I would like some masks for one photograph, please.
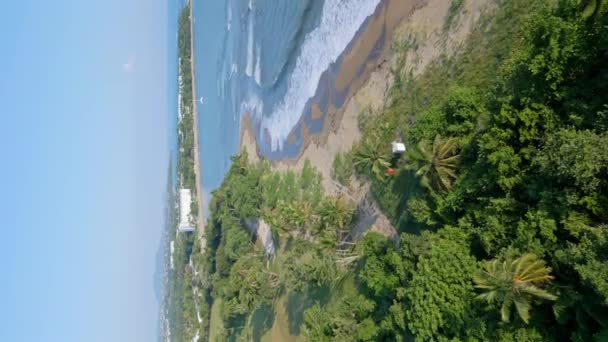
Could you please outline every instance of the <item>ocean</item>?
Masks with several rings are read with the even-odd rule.
[[[205,1],[194,1],[194,13],[197,98],[203,97],[203,104],[198,104],[202,176],[204,200],[208,203],[209,194],[220,185],[225,174],[230,166],[230,157],[238,152],[241,118],[246,113],[251,115],[261,153],[271,159],[291,158],[297,155],[301,146],[302,137],[297,134],[287,143],[290,134],[301,118],[310,99],[316,94],[323,73],[329,72],[365,21],[375,10],[381,0],[301,0],[295,1],[245,0]],[[318,124],[310,124],[311,134],[320,131],[322,126]]]

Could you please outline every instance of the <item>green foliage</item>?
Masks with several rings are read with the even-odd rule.
[[[195,283],[221,299],[226,337],[248,340],[257,336],[250,322],[257,312],[266,311],[271,319],[278,297],[305,298],[291,301],[301,326],[289,328],[309,341],[433,340],[442,341],[598,341],[607,336],[608,316],[608,229],[608,132],[608,69],[605,62],[608,51],[608,20],[605,1],[562,0],[555,4],[515,0],[498,2],[496,10],[481,20],[460,51],[440,57],[414,79],[407,69],[407,53],[417,44],[411,39],[403,40],[394,70],[395,82],[385,109],[364,118],[362,142],[348,154],[339,154],[332,165],[332,177],[346,186],[352,170],[368,178],[377,203],[402,233],[398,242],[370,232],[359,241],[353,241],[350,232],[356,218],[353,204],[342,198],[326,197],[320,188],[321,178],[307,162],[301,172],[272,173],[268,163],[249,164],[245,153],[236,156],[223,184],[212,196],[205,260],[193,259],[202,271]],[[244,222],[261,216],[273,230],[278,253],[269,259]],[[401,168],[395,176],[384,177],[389,164],[389,147],[397,131],[402,131],[408,149],[407,168]],[[179,242],[179,262],[185,265],[189,253],[201,247],[186,240]],[[464,1],[451,2],[449,26],[453,25]],[[184,301],[183,326],[191,330],[197,323],[185,321],[193,309]],[[311,293],[328,290],[332,302],[323,297],[314,306]],[[190,300],[187,283],[179,283],[180,300]],[[346,278],[354,282],[353,289],[342,295]],[[183,280],[191,275],[186,267],[181,269]],[[480,271],[478,260],[489,260]],[[509,319],[514,309],[521,319]],[[187,147],[191,140],[185,135],[183,144]]]
[[[362,264],[357,276],[359,281],[375,300],[379,302],[388,301],[395,297],[398,290],[403,287],[403,283],[406,278],[406,271],[398,251],[392,242],[377,233],[368,233],[362,241],[363,259]]]
[[[553,301],[558,298],[540,287],[546,282],[554,278],[550,275],[551,268],[545,266],[545,262],[532,254],[526,254],[514,260],[507,259],[503,261],[496,259],[485,263],[484,269],[472,276],[477,288],[485,291],[476,297],[491,304],[499,303],[502,322],[510,321],[511,310],[514,304],[520,318],[527,324],[530,318],[529,312],[534,298],[538,298]]]
[[[451,0],[449,9],[445,19],[444,26],[444,30],[446,31],[450,30],[455,23],[456,18],[457,18],[461,11],[465,0]]]
[[[604,15],[608,8],[608,3],[603,0],[580,0],[578,1],[582,9],[582,15],[585,19],[594,16]]]
[[[416,146],[410,149],[408,156],[412,164],[409,166],[416,171],[416,176],[420,178],[421,184],[425,187],[431,190],[446,191],[451,187],[453,181],[457,176],[456,172],[459,164],[460,155],[456,153],[458,146],[457,139],[452,137],[444,141],[438,133],[434,139],[432,146],[429,146],[428,142],[424,141],[419,142]]]
[[[444,228],[439,234],[430,236],[430,248],[428,252],[420,256],[411,280],[406,290],[407,304],[406,312],[408,328],[415,336],[416,340],[423,341],[439,336],[451,338],[466,336],[467,326],[470,322],[473,311],[473,287],[468,279],[475,272],[476,266],[475,260],[469,253],[469,245],[467,236],[457,228]]]
[[[325,286],[332,286],[342,276],[341,271],[332,257],[315,249],[314,245],[304,243],[300,243],[301,248],[295,248],[286,253],[282,266],[284,281],[286,288],[292,291],[303,292],[310,290],[312,288],[319,288]]]
[[[373,312],[374,306],[373,302],[360,295],[355,295],[344,298],[339,306],[331,308],[329,312],[325,310],[318,304],[307,310],[304,317],[303,336],[306,341],[373,341],[377,340],[378,328],[368,316]]]
[[[539,331],[533,328],[515,328],[510,326],[506,326],[498,330],[497,341],[504,342],[514,341],[523,342],[543,342],[546,340]]]
[[[341,257],[336,254],[339,246],[348,256],[349,250],[344,248],[343,242],[348,241],[354,213],[354,206],[345,199],[324,196],[321,186],[321,176],[307,161],[300,172],[272,172],[267,161],[250,165],[246,153],[242,152],[232,158],[233,163],[220,188],[215,191],[210,206],[210,217],[206,234],[208,245],[206,250],[207,268],[211,281],[210,285],[213,297],[220,300],[222,321],[226,334],[246,340],[251,339],[263,329],[267,329],[271,326],[263,323],[261,328],[253,323],[264,312],[265,320],[272,321],[277,298],[283,294],[305,296],[313,292],[338,286],[344,277],[347,264],[339,262]],[[249,230],[250,222],[260,216],[273,230],[273,241],[276,248],[275,255],[266,256],[255,232]],[[300,307],[300,315],[308,307]]]
[[[602,175],[608,170],[608,133],[597,134],[588,130],[578,131],[570,128],[559,130],[549,135],[541,151],[535,160],[535,164],[539,166],[540,172],[552,175],[559,184],[565,187],[573,185],[586,193],[592,193],[599,190],[602,186],[606,186],[605,181],[602,185]]]
[[[353,174],[353,162],[351,153],[347,152],[338,152],[335,157],[332,165],[331,176],[333,179],[337,181],[344,186],[349,187],[350,185],[350,179]]]
[[[413,217],[416,221],[425,225],[425,226],[432,227],[436,225],[437,223],[434,212],[430,207],[428,203],[424,198],[418,197],[414,197],[407,202],[407,210]]]
[[[386,171],[390,166],[388,154],[383,152],[378,147],[378,138],[373,136],[365,139],[363,141],[355,150],[353,158],[355,167],[359,173],[372,177],[377,180],[384,180]]]
[[[564,0],[554,3],[515,0],[499,2],[495,12],[481,20],[463,48],[453,54],[440,57],[415,79],[407,72],[407,54],[412,52],[411,41],[405,42],[393,74],[397,77],[387,107],[366,122],[360,151],[375,145],[379,155],[394,138],[393,132],[399,128],[404,134],[410,167],[387,179],[371,177],[373,195],[384,212],[401,231],[423,232],[419,235],[403,234],[399,245],[374,249],[362,257],[358,275],[361,292],[379,304],[372,315],[381,336],[389,340],[400,340],[408,330],[418,340],[441,340],[458,339],[544,341],[558,340],[591,341],[605,336],[608,307],[606,226],[608,222],[608,142],[607,138],[608,72],[606,57],[608,53],[608,20],[605,1]],[[488,311],[473,301],[474,293],[470,279],[476,272],[475,260],[494,259],[486,265],[485,278],[477,276],[478,285],[487,286],[481,297],[490,301]],[[510,266],[526,261],[547,279],[553,276],[550,289],[540,282],[516,279]],[[436,136],[453,137],[447,158],[457,155],[458,162],[438,171],[438,144],[432,143]],[[501,307],[505,319],[515,309],[521,318],[505,323],[500,318]],[[530,253],[542,258],[550,268],[539,260],[516,259]],[[370,166],[356,169],[359,174],[370,175]]]
[[[584,283],[593,288],[607,306],[608,304],[608,228],[606,225],[596,226],[589,226],[589,219],[571,214],[565,223],[567,227],[575,239],[566,243],[566,245],[563,250],[559,250],[556,254],[558,260],[574,268]]]
[[[173,264],[174,268],[169,270],[165,303],[168,312],[167,316],[172,337],[177,341],[190,341],[198,332],[203,333],[208,330],[208,319],[210,312],[209,274],[205,261],[201,256],[201,250],[200,241],[191,234],[176,234],[177,226],[177,216],[173,209],[168,216],[168,236],[175,236],[174,242]],[[179,153],[177,157],[177,187],[190,189],[194,192],[198,191],[196,185],[194,163],[194,120],[192,104],[192,86],[190,36],[190,6],[185,6],[182,10],[179,19],[178,47],[181,81],[179,88],[182,100],[179,104],[182,115],[178,124]],[[195,218],[199,213],[199,204],[194,200],[191,204],[191,213]],[[174,208],[175,204],[175,197],[172,188],[167,207]],[[195,269],[189,265],[192,259],[194,267],[200,267],[201,272],[195,277]]]

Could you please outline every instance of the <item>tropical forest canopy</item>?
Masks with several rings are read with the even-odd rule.
[[[416,42],[410,38],[396,43],[400,58],[393,71],[395,82],[386,108],[362,119],[363,137],[351,152],[340,154],[334,163],[335,180],[347,184],[353,170],[358,178],[371,182],[375,200],[401,234],[395,240],[371,231],[358,240],[352,233],[359,217],[349,198],[324,195],[318,174],[308,164],[301,173],[274,173],[267,162],[250,164],[245,153],[236,156],[223,184],[214,194],[206,234],[205,257],[197,261],[196,285],[205,291],[207,304],[218,305],[218,327],[211,340],[259,340],[272,327],[282,306],[296,308],[288,312],[290,333],[312,341],[608,341],[608,19],[605,1],[560,1],[556,5],[538,1],[514,0],[500,2],[493,14],[483,19],[458,53],[438,59],[416,78],[411,75],[406,53],[416,50]],[[277,249],[276,254],[269,256],[246,224],[253,218],[261,218],[270,226]],[[408,152],[398,160],[390,160],[390,144],[398,130],[402,133]],[[397,171],[392,175],[385,172],[391,164]]]

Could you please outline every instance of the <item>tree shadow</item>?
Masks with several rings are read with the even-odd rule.
[[[286,309],[288,317],[290,334],[298,336],[300,333],[300,328],[303,322],[304,316],[304,312],[309,308],[318,303],[323,306],[329,301],[331,291],[329,286],[324,286],[322,287],[315,287],[303,292],[293,292],[289,294],[286,305]]]
[[[253,338],[255,342],[261,341],[262,336],[269,330],[271,329],[274,323],[275,317],[275,313],[272,305],[266,304],[256,309],[252,315],[251,319],[251,323]]]
[[[232,327],[227,329],[228,336],[227,340],[231,342],[237,342],[238,338],[241,334],[244,328],[247,323],[247,315],[241,314],[242,315],[237,315],[229,319],[226,325],[228,327]]]
[[[422,196],[424,189],[420,186],[420,182],[419,178],[415,176],[415,172],[411,170],[404,170],[399,172],[395,180],[392,185],[392,192],[400,195],[398,202],[395,208],[395,217],[397,217],[397,228],[400,233],[404,233],[419,234],[423,227],[421,224],[411,219],[407,214],[407,204],[410,199]]]

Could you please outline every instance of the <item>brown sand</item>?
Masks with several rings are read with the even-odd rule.
[[[318,120],[322,118],[322,113],[320,108],[318,104],[314,103],[311,107],[311,116],[313,120]]]
[[[257,143],[255,139],[255,135],[252,128],[251,113],[245,113],[242,118],[241,123],[241,132],[240,141],[241,149],[248,153],[249,162],[256,163],[260,160],[259,153]]]

